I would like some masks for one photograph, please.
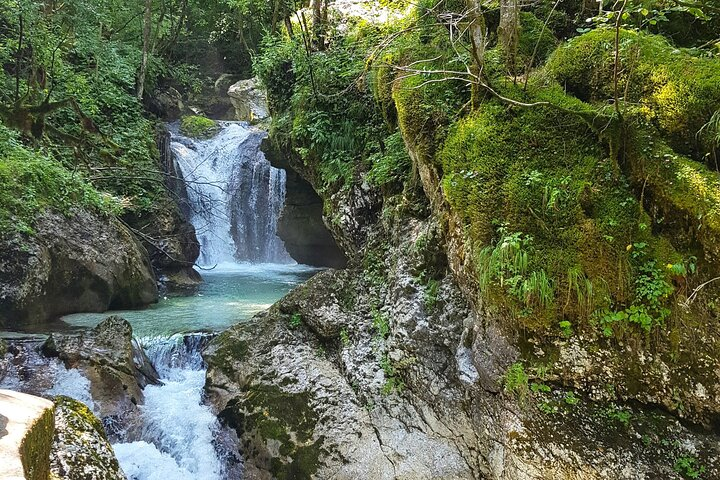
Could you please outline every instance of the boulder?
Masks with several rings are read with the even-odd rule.
[[[215,93],[219,96],[224,96],[228,95],[228,91],[231,86],[241,80],[241,76],[236,74],[227,73],[223,73],[216,79],[214,83],[214,87]]]
[[[266,95],[259,85],[259,81],[255,78],[241,80],[230,86],[227,92],[235,109],[237,120],[255,123],[268,119],[270,115],[268,108]]]
[[[126,320],[117,316],[111,316],[92,329],[79,335],[51,334],[41,347],[42,353],[49,357],[57,357],[64,362],[66,368],[76,368],[81,370],[84,376],[90,380],[92,398],[98,408],[98,413],[106,424],[121,424],[126,420],[132,418],[138,404],[142,403],[144,398],[142,390],[146,385],[160,383],[159,376],[142,349],[132,337],[132,328]]]
[[[157,288],[146,250],[126,227],[113,218],[103,218],[82,210],[76,210],[68,216],[50,212],[43,213],[37,220],[34,235],[15,236],[0,241],[0,326],[10,327],[41,323],[65,314],[80,312],[101,312],[111,309],[131,309],[145,306],[157,300]]]
[[[170,121],[177,119],[182,115],[186,108],[183,101],[182,95],[175,88],[169,87],[170,88],[156,90],[146,101],[147,106],[150,111],[159,117]]]
[[[0,390],[0,478],[10,480],[47,480],[49,473],[49,456],[51,449],[54,427],[53,404],[48,400],[34,396],[9,390]]]
[[[55,408],[55,431],[50,456],[50,472],[56,478],[66,480],[123,480],[127,479],[119,464],[102,424],[84,404],[65,396],[58,396],[54,398]]]

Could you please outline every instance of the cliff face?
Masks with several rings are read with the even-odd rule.
[[[325,222],[350,261],[347,270],[319,275],[259,317],[216,338],[208,352],[208,392],[213,403],[244,441],[249,471],[256,475],[352,478],[358,465],[372,465],[375,478],[681,478],[701,472],[718,477],[716,425],[720,414],[720,332],[715,311],[717,265],[714,241],[717,175],[702,164],[703,143],[683,142],[720,104],[716,60],[695,59],[676,52],[657,36],[620,32],[624,42],[634,45],[621,60],[636,67],[621,80],[629,101],[620,119],[602,104],[611,92],[612,31],[599,29],[561,46],[529,80],[527,89],[487,66],[493,89],[483,98],[457,80],[430,82],[425,76],[399,73],[397,67],[423,61],[440,70],[454,59],[444,28],[420,16],[417,32],[386,48],[370,76],[362,51],[374,31],[361,29],[339,39],[315,66],[313,87],[287,65],[304,65],[287,45],[272,52],[261,65],[274,120],[273,138],[293,167],[323,198]],[[338,69],[348,78],[363,78],[349,87],[338,80]],[[508,106],[507,98],[522,98],[527,107]],[[705,429],[687,429],[680,417]],[[280,405],[295,404],[292,415]],[[314,88],[334,95],[311,95]],[[679,115],[670,123],[669,110]]]

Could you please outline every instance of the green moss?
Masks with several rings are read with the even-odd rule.
[[[473,248],[481,293],[486,299],[511,311],[524,327],[534,331],[553,331],[560,335],[558,318],[571,321],[572,325],[588,328],[596,311],[613,306],[621,307],[644,301],[640,294],[641,266],[635,267],[626,246],[640,241],[648,244],[648,260],[660,265],[677,262],[681,257],[667,241],[652,234],[651,221],[637,200],[633,189],[613,158],[609,157],[583,115],[574,116],[552,108],[510,109],[487,101],[472,115],[454,124],[437,158],[444,174],[443,191],[452,209],[460,218]],[[550,87],[531,94],[533,99],[548,99],[555,104],[584,113],[588,107]],[[662,269],[660,276],[669,282],[670,275]]]
[[[617,80],[620,94],[628,104],[639,105],[639,112],[646,119],[654,123],[662,132],[670,137],[675,147],[681,147],[690,151],[697,150],[694,144],[695,135],[720,106],[720,60],[714,58],[696,57],[686,51],[675,48],[663,37],[636,32],[622,31],[620,38],[620,72]],[[548,71],[572,93],[585,100],[604,102],[614,97],[614,65],[615,35],[613,29],[597,29],[573,39],[556,50],[548,62]],[[701,154],[709,147],[705,145],[699,149]]]
[[[310,479],[317,470],[322,439],[313,440],[315,426],[319,418],[310,405],[310,398],[308,392],[289,393],[270,385],[257,385],[250,388],[242,405],[242,412],[239,419],[242,430],[254,438],[253,442],[257,448],[266,449],[269,442],[279,442],[278,452],[281,456],[274,456],[269,450],[266,466],[274,477],[280,479]]]
[[[107,436],[102,423],[85,404],[72,398],[61,395],[54,397],[54,402],[57,407],[65,408],[77,416],[80,420],[84,422],[97,432],[101,437],[107,440]]]
[[[36,421],[30,428],[20,445],[20,453],[26,479],[31,480],[46,480],[49,476],[50,470],[49,457],[53,441],[54,427],[54,413],[52,409],[47,409]]]
[[[249,347],[246,341],[236,338],[228,331],[219,336],[212,342],[217,345],[212,354],[207,360],[208,364],[212,367],[218,368],[222,372],[228,376],[232,376],[234,372],[234,365],[244,359],[248,352]]]
[[[203,116],[191,115],[187,116],[183,116],[181,120],[180,129],[181,133],[190,137],[197,138],[206,138],[211,136],[216,132],[218,127],[216,122],[213,120]]]
[[[630,144],[628,153],[631,172],[638,183],[642,182],[656,207],[653,220],[663,230],[673,237],[674,242],[691,251],[698,242],[713,259],[719,254],[720,236],[720,175],[701,164],[675,152],[656,135],[645,129],[635,133],[634,141]],[[669,263],[675,263],[678,258],[668,258]]]
[[[545,27],[544,21],[540,20],[536,16],[529,12],[520,12],[519,18],[520,28],[520,32],[518,46],[518,54],[520,61],[520,66],[523,70],[532,60],[532,67],[543,63],[558,44],[558,40],[554,36],[549,27]]]

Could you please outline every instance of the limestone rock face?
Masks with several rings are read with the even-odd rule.
[[[43,322],[61,315],[77,312],[101,312],[110,309],[126,309],[144,306],[157,300],[157,288],[146,251],[127,228],[114,219],[105,219],[81,210],[77,210],[70,216],[47,212],[38,219],[34,236],[21,238],[17,236],[0,244],[0,325],[9,326]]]
[[[245,121],[256,123],[268,119],[270,115],[268,110],[266,94],[259,86],[257,78],[250,78],[252,79],[241,80],[235,83],[228,88],[227,93],[235,109],[237,120]]]
[[[431,221],[408,220],[405,224],[386,225],[368,243],[373,247],[362,268],[323,272],[290,293],[267,312],[228,330],[213,340],[204,355],[209,366],[206,388],[210,402],[241,439],[247,479],[283,478],[464,479],[532,480],[551,479],[681,479],[674,466],[680,458],[691,458],[704,467],[708,478],[720,477],[720,445],[717,435],[690,430],[670,415],[615,403],[590,401],[582,393],[553,385],[534,392],[529,381],[513,392],[504,386],[505,371],[519,356],[518,346],[509,342],[498,317],[478,314],[468,303],[442,261],[442,230]]]
[[[121,468],[106,435],[102,424],[85,405],[68,397],[59,396],[54,399],[55,407],[55,430],[50,457],[50,473],[57,478],[64,480],[123,480],[127,478]]]
[[[274,168],[283,168],[286,172],[286,193],[285,204],[277,225],[277,235],[283,240],[285,248],[293,259],[302,264],[322,267],[341,268],[346,265],[347,259],[344,253],[339,247],[323,220],[323,202],[309,183],[291,166],[289,161],[268,140],[262,140],[261,149]]]
[[[131,419],[136,411],[137,405],[142,403],[144,398],[142,390],[146,385],[159,383],[159,376],[142,349],[132,338],[132,329],[129,323],[121,317],[113,316],[108,318],[91,330],[79,335],[52,334],[41,347],[43,354],[50,357],[57,357],[64,362],[66,368],[78,368],[91,382],[91,394],[105,423],[122,425],[126,419]]]

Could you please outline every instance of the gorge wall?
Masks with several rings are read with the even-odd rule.
[[[374,478],[625,479],[686,478],[696,475],[719,476],[717,430],[720,386],[714,242],[718,178],[686,144],[672,139],[678,134],[688,139],[700,125],[694,114],[701,109],[705,122],[720,104],[720,92],[709,85],[717,80],[717,60],[698,59],[676,52],[657,36],[619,32],[636,50],[653,49],[637,77],[622,80],[641,109],[626,108],[620,120],[601,104],[611,90],[612,30],[599,28],[560,47],[550,56],[555,40],[548,41],[547,64],[531,77],[525,90],[507,74],[492,70],[492,87],[481,94],[459,81],[427,81],[427,76],[406,74],[415,62],[431,62],[440,71],[453,59],[441,20],[426,20],[419,9],[417,34],[384,51],[378,64],[368,70],[363,46],[372,51],[372,25],[337,39],[310,78],[295,75],[306,60],[286,44],[269,53],[260,75],[268,88],[276,147],[323,200],[326,224],[349,260],[347,270],[321,273],[260,316],[221,335],[207,349],[209,397],[222,418],[235,428],[243,444],[249,478],[354,478],[366,467]],[[671,126],[661,119],[683,99],[666,100],[673,82],[707,101]],[[357,81],[350,88],[337,77],[338,70]],[[676,77],[678,64],[696,76]],[[330,133],[318,139],[317,128]]]

